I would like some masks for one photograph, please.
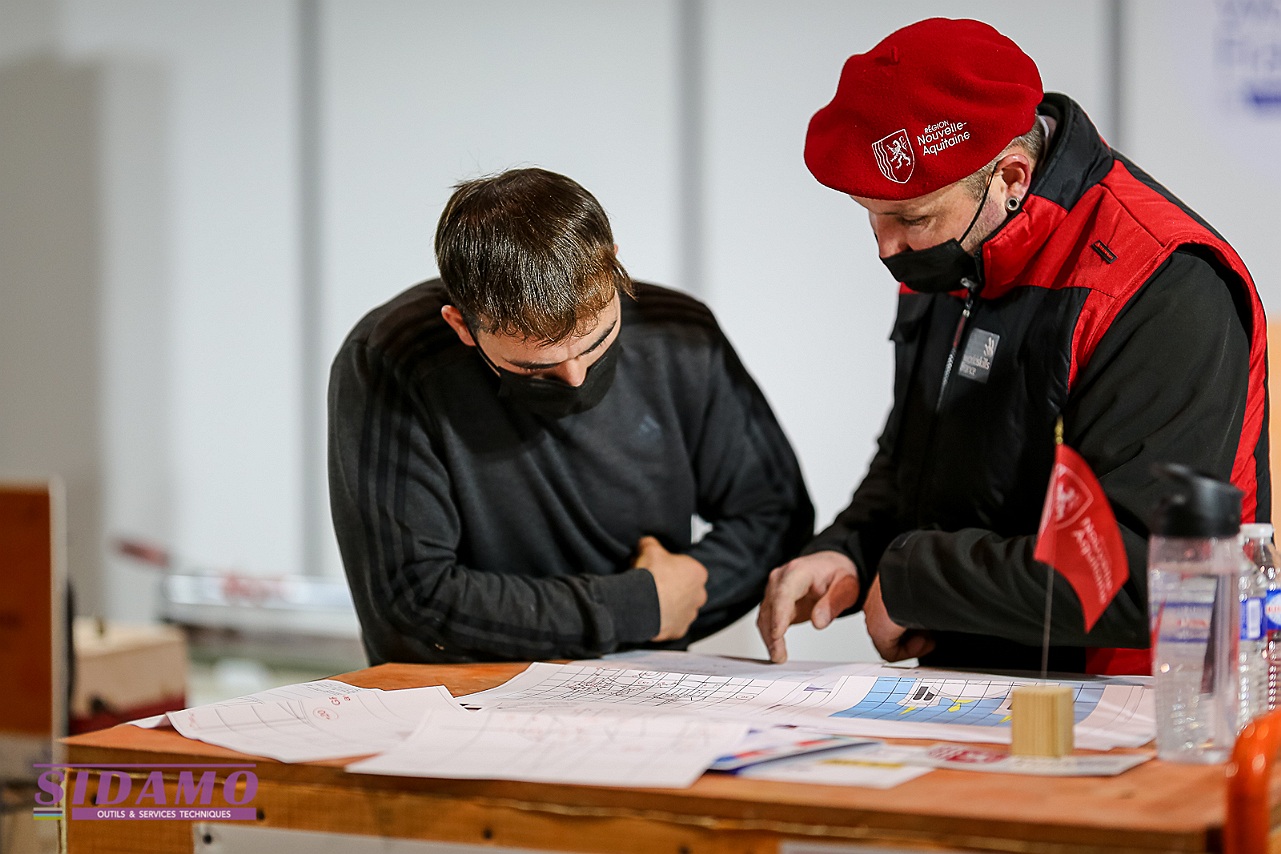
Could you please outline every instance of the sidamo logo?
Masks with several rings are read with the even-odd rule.
[[[253,764],[75,764],[35,764],[38,770],[35,815],[36,819],[65,818],[79,820],[257,820],[257,809],[250,805],[257,793],[258,781]],[[218,779],[220,773],[225,775],[220,783]]]

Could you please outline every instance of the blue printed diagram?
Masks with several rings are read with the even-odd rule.
[[[1010,718],[1010,691],[1016,685],[1041,683],[958,679],[923,679],[888,677],[876,677],[871,689],[856,705],[830,715],[836,717],[970,725],[994,727],[1008,725]],[[1066,682],[1074,694],[1074,720],[1079,723],[1095,710],[1103,694],[1104,686],[1096,683]]]

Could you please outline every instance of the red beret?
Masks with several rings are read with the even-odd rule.
[[[932,18],[909,25],[886,37],[870,51],[847,59],[834,98],[810,119],[804,153],[807,166],[820,183],[850,195],[883,200],[902,200],[923,196],[973,174],[995,158],[1012,139],[1030,130],[1044,92],[1036,64],[1014,42],[980,21]]]

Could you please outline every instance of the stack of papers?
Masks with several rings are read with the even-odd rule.
[[[184,736],[288,763],[368,756],[347,766],[350,772],[424,777],[498,779],[605,786],[688,787],[708,768],[773,778],[860,785],[891,786],[936,767],[958,767],[935,753],[890,748],[867,736],[927,738],[949,741],[1009,743],[1011,688],[1040,680],[868,665],[794,665],[790,668],[680,653],[643,653],[563,665],[536,663],[501,686],[455,699],[443,686],[387,691],[357,688],[331,680],[296,685],[169,714],[168,722]],[[1075,695],[1077,746],[1098,749],[1140,746],[1154,737],[1152,690],[1137,679],[1084,678],[1067,681]],[[1081,762],[1051,771],[1006,765],[1002,770],[1020,773],[1118,774],[1125,762]]]
[[[327,679],[288,685],[195,708],[201,709],[244,704],[258,704],[296,700],[305,700],[370,690],[356,687],[339,681]],[[156,728],[170,723],[167,713],[127,722],[128,724],[144,728]],[[193,709],[182,710],[187,713]]]
[[[431,712],[408,739],[382,755],[347,766],[347,770],[358,773],[476,779],[500,779],[589,785],[682,788],[692,785],[719,756],[731,750],[748,733],[746,723],[686,715],[633,715],[602,709],[563,713],[483,711],[469,712],[457,709],[451,713]]]
[[[451,694],[442,686],[429,687],[388,691],[363,688],[319,698],[207,706],[168,714],[169,721],[181,735],[243,752],[287,762],[306,762],[376,753],[395,747],[411,735],[431,710],[461,713]]]
[[[611,707],[658,713],[680,711],[765,723],[798,725],[835,734],[999,743],[1010,743],[1010,693],[1018,685],[1044,684],[1045,680],[945,671],[915,670],[879,666],[858,666],[854,673],[826,673],[821,680],[770,680],[747,673],[731,676],[602,667],[607,661],[558,665],[536,663],[501,687],[458,698],[467,708],[569,710],[592,707]],[[1100,750],[1144,745],[1156,735],[1152,691],[1129,677],[1112,679],[1087,677],[1077,680],[1051,680],[1073,689],[1076,721],[1075,734],[1077,747]]]

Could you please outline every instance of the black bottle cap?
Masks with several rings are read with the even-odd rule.
[[[1239,533],[1243,492],[1235,487],[1196,472],[1185,466],[1174,464],[1159,464],[1153,469],[1161,479],[1160,485],[1162,493],[1151,515],[1149,526],[1152,534],[1170,537],[1189,538],[1213,537],[1222,539]]]

